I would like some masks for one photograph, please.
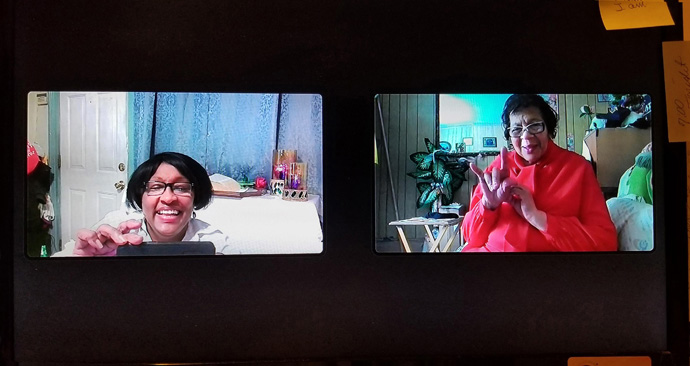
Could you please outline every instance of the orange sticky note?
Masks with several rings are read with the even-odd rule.
[[[688,41],[690,41],[690,4],[686,5],[682,4],[683,26],[683,40]]]
[[[572,357],[568,359],[567,366],[652,366],[651,358],[646,356],[611,356],[609,357]]]
[[[669,142],[685,142],[690,141],[690,42],[682,41],[675,41],[671,42],[663,42],[662,46],[663,52],[664,74],[666,97],[668,132]]]
[[[665,1],[635,0],[599,0],[599,6],[600,12],[604,25],[607,30],[627,29],[674,25],[674,23],[669,11],[668,6]]]

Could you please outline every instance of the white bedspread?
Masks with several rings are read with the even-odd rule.
[[[282,200],[280,197],[265,195],[255,197],[235,198],[219,196],[214,196],[211,204],[203,210],[197,210],[197,218],[207,222],[223,231],[241,250],[242,254],[291,254],[322,253],[323,239],[320,217],[321,204],[319,196],[311,196],[308,202]]]

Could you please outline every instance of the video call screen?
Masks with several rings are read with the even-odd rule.
[[[323,252],[322,97],[317,94],[280,94],[125,92],[78,92],[48,91],[29,93],[27,114],[26,255],[30,257],[51,257],[147,255],[317,254]],[[210,202],[199,208],[199,202]]]
[[[375,97],[375,202],[374,207],[375,251],[381,253],[563,252],[653,251],[654,247],[653,222],[651,99],[648,94],[380,94]]]

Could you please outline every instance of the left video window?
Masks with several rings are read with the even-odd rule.
[[[27,154],[25,252],[28,257],[223,255],[244,254],[317,254],[323,252],[322,98],[319,94],[115,92],[58,92],[29,92],[27,115]]]

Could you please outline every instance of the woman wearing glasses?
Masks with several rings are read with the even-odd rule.
[[[513,150],[509,152],[504,148],[497,159],[484,171],[472,163],[470,167],[478,179],[478,185],[472,197],[469,210],[462,223],[467,243],[462,252],[615,251],[617,247],[617,234],[606,207],[603,194],[590,164],[581,156],[557,146],[552,140],[556,135],[558,116],[541,96],[516,94],[509,97],[504,105],[502,121],[506,139],[512,144]]]
[[[82,229],[78,231],[74,241],[67,244],[64,249],[54,256],[106,256],[115,255],[118,246],[129,244],[137,245],[145,241],[164,242],[195,241],[211,241],[215,245],[217,253],[228,254],[237,253],[230,247],[228,236],[203,221],[195,219],[194,209],[204,208],[210,203],[212,195],[212,186],[206,171],[198,162],[183,154],[165,151],[154,156],[139,166],[131,176],[126,193],[127,204],[138,211],[127,214],[120,212],[110,213],[91,229]]]

